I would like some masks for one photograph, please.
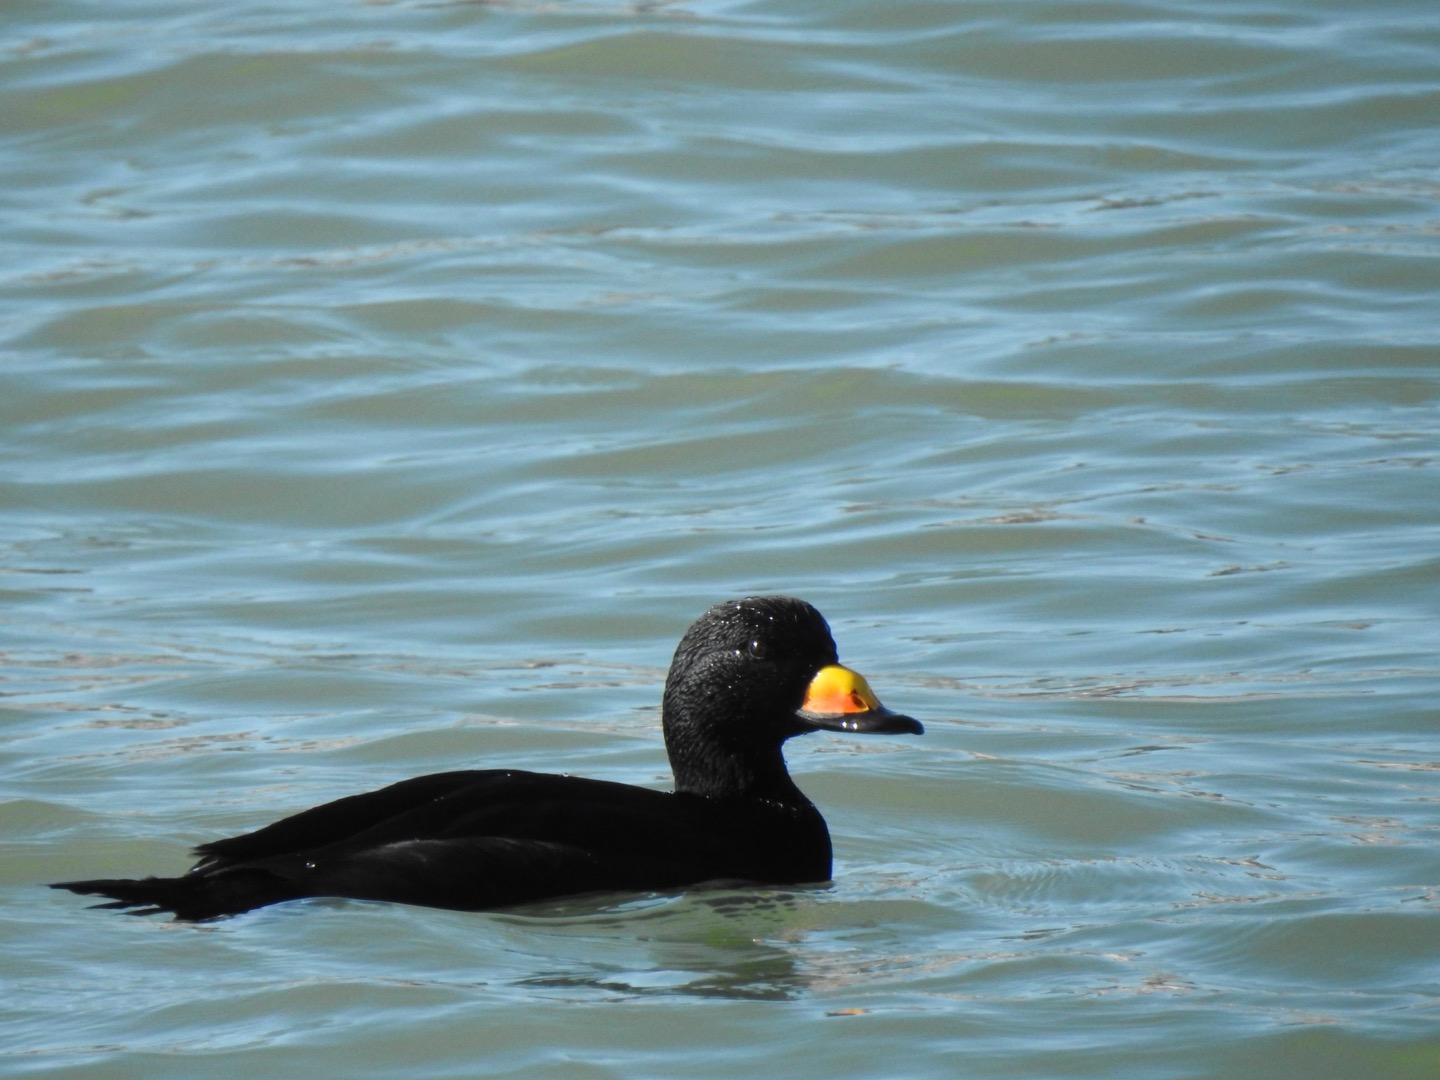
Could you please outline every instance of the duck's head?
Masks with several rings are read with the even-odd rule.
[[[797,794],[786,773],[780,747],[787,738],[818,729],[875,734],[924,733],[919,721],[884,708],[861,675],[839,664],[835,645],[824,617],[809,603],[786,596],[766,596],[726,602],[712,607],[688,629],[677,648],[666,683],[663,705],[663,727],[677,790],[715,796],[789,797]]]

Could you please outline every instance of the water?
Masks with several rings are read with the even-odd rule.
[[[610,3],[104,4],[8,4],[0,53],[0,372],[3,740],[0,1073],[88,1077],[371,1076],[1287,1077],[1427,1080],[1440,1074],[1440,754],[1436,750],[1440,583],[1440,24],[1430,3]],[[838,856],[833,885],[575,901],[499,916],[312,901],[198,928],[95,912],[39,883],[66,877],[182,870],[186,846],[426,770],[502,764],[664,785],[656,703],[671,648],[688,621],[715,600],[762,589],[805,595],[830,616],[843,656],[928,730],[922,739],[810,738],[790,746],[792,771],[830,819]]]

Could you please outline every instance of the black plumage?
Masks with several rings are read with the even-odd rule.
[[[840,666],[825,619],[809,603],[789,597],[755,597],[714,606],[689,628],[676,650],[665,687],[661,717],[676,790],[664,792],[601,780],[510,770],[472,770],[427,775],[315,807],[250,833],[198,846],[199,862],[185,875],[171,878],[107,879],[56,883],[53,887],[110,898],[103,906],[144,914],[172,911],[179,919],[209,919],[301,897],[349,897],[466,910],[496,909],[558,896],[600,891],[653,891],[719,880],[794,884],[829,880],[832,851],[826,822],[788,776],[781,750],[785,739],[819,728],[857,732],[920,734],[919,722],[883,708],[860,676]]]

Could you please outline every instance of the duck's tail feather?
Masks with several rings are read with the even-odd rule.
[[[298,896],[292,886],[276,875],[259,869],[244,869],[212,874],[193,874],[171,878],[151,877],[140,879],[97,879],[52,883],[50,887],[80,894],[107,897],[109,902],[91,905],[96,908],[121,910],[133,915],[173,914],[177,920],[198,921],[236,914]]]

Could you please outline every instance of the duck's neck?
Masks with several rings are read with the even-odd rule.
[[[807,807],[812,805],[789,776],[780,746],[758,753],[751,747],[744,753],[728,753],[720,747],[705,746],[702,753],[690,753],[690,747],[670,746],[670,756],[676,791],[723,799],[762,800],[797,807]]]

